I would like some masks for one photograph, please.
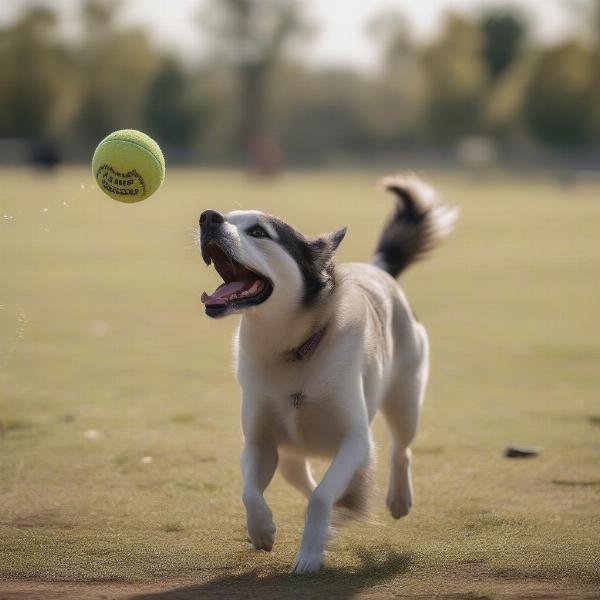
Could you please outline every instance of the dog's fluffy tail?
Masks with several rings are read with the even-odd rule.
[[[410,264],[423,258],[446,236],[452,231],[458,214],[457,209],[449,207],[440,201],[434,189],[414,175],[385,177],[381,183],[383,189],[396,195],[396,207],[384,228],[372,263],[387,272],[394,277],[398,277]]]

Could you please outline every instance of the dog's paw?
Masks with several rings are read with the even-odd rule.
[[[292,573],[312,573],[316,572],[321,568],[323,557],[322,553],[308,552],[300,551],[295,560],[291,570]]]
[[[273,523],[270,528],[260,531],[248,532],[250,541],[255,550],[271,551],[274,544],[276,528]]]
[[[261,510],[255,512],[247,517],[247,527],[249,539],[253,546],[256,550],[271,551],[274,544],[276,528],[272,518],[271,512],[266,506]]]
[[[404,491],[403,493],[388,493],[386,504],[393,518],[398,519],[407,515],[411,509],[412,503],[412,495],[409,490],[408,492]]]

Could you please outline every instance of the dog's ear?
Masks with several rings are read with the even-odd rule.
[[[331,249],[332,253],[335,253],[338,247],[343,240],[345,236],[347,231],[347,227],[345,226],[339,229],[333,233],[328,234],[329,242]]]
[[[344,238],[347,230],[347,227],[343,227],[333,233],[323,234],[318,236],[309,243],[311,247],[314,255],[314,259],[320,266],[324,266],[332,260],[338,247]]]
[[[335,253],[340,244],[346,235],[347,229],[345,226],[332,233],[324,234],[317,237],[314,242],[321,252],[328,253],[331,259]]]

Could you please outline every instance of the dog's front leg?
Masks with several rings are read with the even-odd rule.
[[[277,466],[278,458],[276,445],[266,440],[254,441],[246,440],[241,459],[241,465],[243,480],[243,501],[246,511],[248,535],[254,547],[258,550],[270,551],[273,545],[276,529],[272,517],[272,513],[265,500],[263,493],[270,482]]]
[[[351,482],[358,469],[365,465],[369,460],[370,444],[368,425],[363,429],[346,435],[340,447],[338,452],[322,480],[312,494],[309,500],[304,531],[300,549],[293,566],[292,571],[298,573],[316,571],[320,568],[327,542],[332,511],[335,504],[343,495]]]

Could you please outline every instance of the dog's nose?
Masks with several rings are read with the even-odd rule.
[[[199,223],[201,227],[211,227],[216,226],[221,224],[225,222],[224,216],[220,213],[216,211],[212,210],[205,210],[200,216]]]

